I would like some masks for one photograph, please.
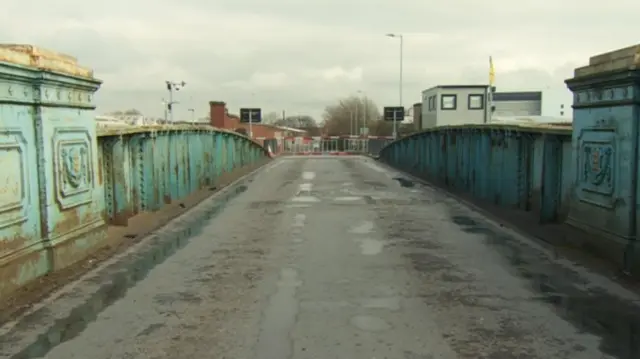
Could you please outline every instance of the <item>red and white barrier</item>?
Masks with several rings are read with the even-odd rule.
[[[320,155],[335,156],[360,155],[369,153],[369,148],[372,141],[391,141],[393,137],[387,136],[314,136],[312,137],[307,136],[303,137],[287,137],[275,140],[274,139],[256,138],[265,142],[264,144],[268,151],[270,157],[274,157],[282,155],[299,156],[322,156]],[[381,143],[377,143],[376,148],[380,147]]]
[[[366,136],[346,135],[341,136],[316,136],[308,137],[310,136],[300,137],[286,137],[282,140],[289,141],[295,141],[304,142],[328,140],[345,139],[360,139],[364,140],[369,139],[374,139],[393,140],[393,136]]]

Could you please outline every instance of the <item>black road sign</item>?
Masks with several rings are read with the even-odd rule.
[[[240,122],[247,123],[251,122],[252,123],[260,123],[261,121],[261,109],[259,108],[241,108],[240,111]]]
[[[384,107],[384,110],[383,117],[385,121],[403,121],[404,119],[404,107]]]

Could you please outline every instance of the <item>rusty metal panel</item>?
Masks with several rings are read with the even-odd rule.
[[[103,138],[99,143],[99,148],[103,153],[103,171],[105,180],[104,191],[105,205],[107,216],[109,223],[119,225],[127,225],[129,219],[133,214],[133,203],[131,193],[130,169],[131,167],[129,151],[129,141],[118,138]]]
[[[470,126],[453,126],[430,129],[392,142],[381,149],[379,159],[395,167],[464,191],[471,193],[475,196],[500,205],[531,211],[542,219],[549,221],[562,220],[572,188],[563,177],[565,173],[571,173],[570,158],[572,154],[570,132],[542,126]],[[546,156],[542,156],[543,137],[554,140],[546,145]],[[552,142],[556,147],[549,147]]]

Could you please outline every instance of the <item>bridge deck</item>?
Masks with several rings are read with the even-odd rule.
[[[615,283],[592,274],[564,260],[552,259],[544,249],[508,230],[494,227],[488,220],[435,189],[417,184],[369,159],[357,157],[280,158],[258,173],[219,214],[189,227],[184,247],[161,263],[127,290],[105,292],[103,301],[116,300],[94,317],[89,308],[75,331],[59,324],[62,343],[52,342],[41,346],[50,359],[91,358],[254,358],[259,359],[404,358],[630,358],[639,355],[629,345],[639,346],[629,328],[636,327],[638,309],[631,303],[639,298]],[[102,285],[99,276],[79,282],[65,299],[49,303],[52,313],[61,313],[88,288]],[[33,327],[13,333],[14,345],[1,350],[15,350],[38,330]],[[193,211],[211,213],[216,201],[207,201]],[[164,231],[180,231],[180,221],[170,224]]]

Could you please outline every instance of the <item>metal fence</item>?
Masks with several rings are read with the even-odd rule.
[[[262,139],[264,146],[269,148],[275,155],[366,155],[377,156],[382,148],[388,143],[392,141],[392,137],[364,137],[346,136],[344,137],[336,136],[330,137],[288,137],[281,139]]]

